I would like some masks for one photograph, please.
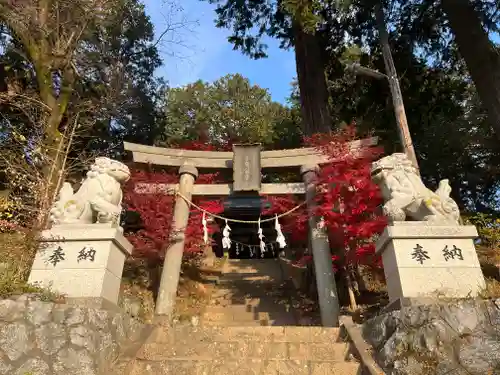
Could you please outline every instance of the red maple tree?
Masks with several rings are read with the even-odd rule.
[[[293,243],[295,246],[307,239],[308,234],[307,217],[307,207],[304,205],[287,215],[280,218],[279,220],[283,232],[288,234],[287,235],[289,243]],[[264,196],[262,216],[273,216],[282,214],[288,212],[303,203],[303,197],[299,198],[293,195],[289,195],[285,196]]]
[[[383,153],[381,148],[362,144],[356,149],[351,148],[351,142],[355,141],[356,132],[354,126],[350,126],[342,131],[335,134],[317,134],[306,141],[328,158],[328,162],[322,165],[317,176],[316,215],[323,219],[322,223],[327,231],[328,235],[334,268],[336,272],[340,270],[346,281],[352,308],[357,309],[353,288],[357,265],[362,264],[377,267],[381,267],[381,260],[375,253],[375,240],[388,223],[380,208],[383,202],[380,190],[371,178],[371,163]]]
[[[356,139],[355,127],[351,126],[341,132],[329,135],[319,134],[308,139],[308,143],[316,148],[328,158],[329,162],[322,165],[317,178],[317,215],[323,218],[326,227],[328,231],[330,242],[337,259],[346,264],[371,263],[378,260],[374,257],[375,247],[373,238],[382,232],[387,223],[379,207],[383,202],[379,187],[371,180],[371,163],[382,154],[382,148],[365,145],[352,150],[350,144]]]
[[[165,192],[160,189],[153,189],[163,184],[176,184],[180,180],[176,168],[170,168],[157,172],[150,167],[145,169],[132,169],[131,178],[125,187],[124,200],[125,209],[139,214],[141,221],[141,229],[125,234],[134,246],[134,256],[140,258],[146,258],[153,261],[163,258],[165,249],[172,235],[171,231],[173,212],[176,196]],[[203,242],[202,213],[193,207],[190,211],[188,225],[185,233],[186,237],[185,252],[203,252]],[[194,203],[212,213],[217,214],[223,211],[222,201],[214,199],[211,200],[193,196]],[[213,146],[204,142],[188,142],[182,145],[184,149],[210,151],[217,150]],[[200,174],[194,183],[199,184],[209,184],[220,182],[219,174],[215,173],[209,174]],[[141,183],[150,185],[151,189],[146,192],[137,191],[136,187]],[[209,233],[213,233],[217,228],[213,225],[208,225]]]

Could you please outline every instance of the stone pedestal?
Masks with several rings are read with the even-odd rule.
[[[376,245],[377,253],[382,255],[383,263],[390,303],[410,298],[419,299],[440,296],[454,298],[474,297],[485,287],[485,283],[474,244],[474,240],[478,235],[475,226],[461,226],[431,225],[426,222],[402,222],[392,224],[386,228]]]
[[[29,283],[36,284],[47,287],[72,299],[87,302],[93,305],[97,303],[113,306],[117,304],[125,258],[131,254],[133,247],[123,235],[121,228],[103,224],[85,224],[83,225],[60,225],[43,232],[40,247],[36,255],[29,278]]]

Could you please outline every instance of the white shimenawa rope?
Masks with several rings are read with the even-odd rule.
[[[274,218],[261,219],[260,216],[257,221],[251,220],[241,220],[226,218],[222,216],[208,212],[208,211],[197,205],[187,198],[178,192],[177,193],[178,196],[185,200],[187,204],[197,209],[203,213],[202,222],[204,243],[208,244],[208,232],[206,215],[226,221],[225,222],[225,227],[223,231],[223,235],[222,244],[224,249],[231,249],[231,244],[230,233],[231,229],[228,224],[228,222],[244,223],[249,224],[258,223],[258,234],[260,241],[260,246],[262,257],[264,257],[264,253],[267,248],[263,240],[264,237],[261,226],[263,222],[275,221],[276,241],[282,249],[286,246],[286,241],[281,229],[281,225],[279,223],[279,218],[289,215],[300,208],[308,202],[304,201],[288,211],[279,215],[276,214]]]
[[[231,222],[249,224],[255,224],[273,221],[276,220],[277,216],[278,219],[288,215],[294,212],[303,206],[308,202],[306,201],[302,202],[293,208],[281,214],[268,218],[260,220],[242,220],[227,218],[210,212],[197,205],[180,193],[175,193],[180,197],[185,200],[187,204],[195,208],[201,212],[206,213],[206,215],[223,220],[226,222]]]

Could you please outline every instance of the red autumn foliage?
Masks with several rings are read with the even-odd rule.
[[[350,142],[355,141],[356,129],[352,126],[335,135],[318,134],[308,139],[307,143],[316,148],[329,158],[330,162],[322,166],[318,174],[317,210],[316,215],[323,217],[328,234],[333,254],[332,259],[341,267],[350,264],[374,264],[380,261],[375,255],[374,237],[382,232],[387,223],[380,209],[382,198],[378,187],[371,179],[371,163],[380,156],[382,152],[381,148],[364,146],[354,152],[350,148]]]
[[[135,248],[134,255],[138,257],[145,257],[151,259],[163,257],[162,251],[170,237],[174,205],[176,197],[159,192],[147,193],[136,193],[133,188],[137,183],[146,182],[150,184],[174,184],[178,182],[177,174],[168,174],[164,172],[150,172],[135,170],[125,189],[125,205],[127,210],[136,212],[140,214],[143,229],[126,235]],[[201,213],[195,209],[191,209],[189,221],[186,231],[186,252],[202,251],[202,244],[200,240],[203,235],[201,224]],[[193,202],[213,213],[222,213],[222,205],[220,201],[214,200],[210,201],[193,197]],[[211,183],[215,182],[216,174],[198,176],[197,183]],[[212,232],[215,228],[209,228]]]
[[[135,192],[135,186],[141,183],[154,184],[176,184],[179,180],[177,169],[173,168],[162,171],[156,171],[150,170],[132,170],[131,178],[125,188],[124,200],[126,210],[136,212],[140,215],[143,228],[133,233],[127,233],[127,237],[135,247],[134,256],[147,258],[151,260],[157,260],[163,257],[163,252],[170,238],[174,205],[176,197],[162,192],[142,193]],[[203,233],[201,222],[202,215],[198,210],[193,208],[190,213],[188,225],[186,229],[186,237],[185,252],[198,252],[204,250],[202,241]],[[209,200],[193,196],[193,202],[208,211],[216,214],[222,212],[223,208],[221,200]],[[199,184],[210,184],[218,182],[218,173],[200,174],[194,183]],[[206,151],[216,149],[209,144],[197,142],[183,144],[185,149],[195,149]],[[213,226],[209,226],[209,232],[216,230]]]
[[[305,205],[290,214],[279,219],[283,232],[288,234],[288,241],[296,246],[302,242],[307,241],[308,234],[307,209]],[[262,212],[262,216],[271,216],[283,214],[291,210],[303,202],[303,196],[299,199],[292,195],[287,196],[265,196],[264,204],[264,208]]]
[[[316,135],[307,140],[308,145],[315,147],[332,161],[322,166],[317,178],[318,187],[317,200],[318,205],[315,214],[324,218],[333,252],[332,258],[336,264],[336,268],[350,264],[375,262],[374,253],[373,237],[382,231],[386,223],[378,208],[382,202],[378,187],[371,181],[370,172],[371,163],[382,151],[377,148],[363,147],[353,154],[348,143],[355,140],[355,129],[351,127],[341,133],[334,135]],[[158,193],[150,194],[137,193],[133,190],[136,183],[146,182],[156,184],[166,183],[173,184],[179,182],[176,170],[168,172],[156,172],[134,171],[125,194],[125,201],[128,210],[138,212],[141,216],[144,228],[128,236],[136,248],[135,255],[151,258],[161,258],[163,250],[169,239],[175,196]],[[302,244],[307,246],[308,228],[308,214],[305,205],[279,221],[284,233],[288,234],[288,242],[298,247]],[[202,238],[201,213],[196,209],[192,209],[186,233],[186,252],[202,251]],[[274,216],[288,211],[304,201],[292,196],[265,197],[268,205],[264,205],[263,216]],[[210,200],[194,197],[194,202],[213,214],[220,214],[223,209],[221,200]],[[201,141],[182,145],[184,149],[209,151],[222,149]],[[218,174],[201,174],[195,183],[203,184],[221,182]],[[305,257],[300,262],[309,262],[310,258]],[[212,232],[219,228],[213,227],[208,230]],[[231,148],[229,142],[226,150]]]

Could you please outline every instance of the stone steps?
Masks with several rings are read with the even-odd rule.
[[[224,265],[217,290],[213,293],[211,303],[206,308],[198,326],[189,325],[156,328],[137,353],[129,369],[128,375],[161,375],[165,374],[188,375],[361,375],[359,363],[347,361],[349,350],[349,344],[339,341],[339,328],[307,327],[296,326],[295,316],[288,305],[286,291],[280,284],[284,281],[279,264],[276,260],[228,260]]]
[[[236,360],[240,358],[268,360],[310,360],[338,362],[343,362],[348,351],[348,345],[344,343],[307,343],[273,342],[239,341],[237,342],[214,342],[198,343],[195,345],[186,347],[178,345],[173,346],[168,343],[156,343],[146,344],[137,355],[137,359],[154,361],[173,360],[198,360],[231,359]]]
[[[131,368],[130,375],[148,374],[205,375],[249,374],[270,375],[279,374],[316,375],[337,374],[347,375],[361,374],[359,363],[345,361],[348,355],[348,344],[339,341],[339,328],[307,327],[225,327],[178,327],[170,329],[158,328],[154,331],[139,351]]]
[[[340,338],[338,328],[329,328],[310,326],[279,326],[257,327],[222,327],[224,326],[210,327],[201,326],[195,327],[187,326],[185,327],[176,327],[169,330],[159,327],[155,328],[148,338],[146,344],[152,343],[173,344],[190,341],[195,343],[211,341],[218,342],[228,342],[251,341],[266,342],[321,343],[325,342],[332,343],[339,342]]]
[[[226,261],[219,283],[218,290],[213,293],[211,303],[201,317],[202,324],[209,326],[223,325],[228,326],[270,326],[279,325],[283,326],[296,325],[298,319],[291,310],[289,299],[284,295],[284,291],[280,285],[283,280],[279,262],[275,259],[253,260],[231,260]]]
[[[142,375],[146,374],[165,375],[260,375],[361,375],[361,367],[356,363],[352,363],[344,362],[332,364],[331,362],[311,361],[294,361],[290,360],[282,361],[273,361],[253,359],[243,359],[241,360],[218,360],[196,361],[161,361],[157,362],[145,361],[137,361],[129,375]]]
[[[202,317],[202,321],[204,325],[228,325],[235,326],[239,325],[244,326],[254,325],[261,326],[266,326],[278,324],[283,325],[296,324],[296,319],[293,313],[284,306],[278,305],[265,308],[263,306],[241,305],[236,305],[232,304],[227,306],[209,306],[206,310]]]
[[[244,282],[238,280],[232,281],[221,278],[218,284],[220,288],[223,288],[226,296],[252,298],[260,298],[268,296],[272,297],[276,296],[283,295],[283,291],[280,288],[280,284],[269,281],[256,280],[252,281],[245,280]],[[219,299],[223,294],[217,296]]]
[[[252,305],[251,303],[243,304],[232,304],[229,308],[225,306],[217,306],[219,305],[207,306],[205,313],[208,314],[226,314],[230,310],[232,314],[236,316],[242,314],[240,315],[244,316],[248,314],[267,313],[272,314],[285,313],[289,312],[289,308],[287,306],[279,304],[271,305],[262,304],[258,302]]]
[[[224,263],[223,271],[224,273],[257,274],[265,275],[278,276],[282,273],[279,267],[279,259],[231,259]]]
[[[263,318],[260,320],[255,319],[246,321],[238,321],[228,320],[223,322],[219,321],[212,321],[206,320],[203,322],[204,326],[219,326],[222,324],[228,327],[250,327],[271,326],[275,326],[283,323],[278,323],[277,321],[272,319]],[[292,322],[289,323],[292,324]]]
[[[272,312],[254,311],[238,311],[237,306],[231,306],[231,308],[221,308],[221,310],[225,309],[228,311],[222,311],[218,312],[210,311],[204,315],[203,322],[225,322],[229,321],[240,322],[246,322],[254,320],[259,320],[265,319],[270,320],[273,314]],[[246,306],[240,306],[244,308]]]
[[[247,282],[256,282],[267,283],[271,283],[275,280],[271,277],[273,276],[257,273],[252,273],[250,272],[246,273],[242,273],[231,272],[225,273],[221,277],[221,283],[229,283],[240,282],[238,283]]]

